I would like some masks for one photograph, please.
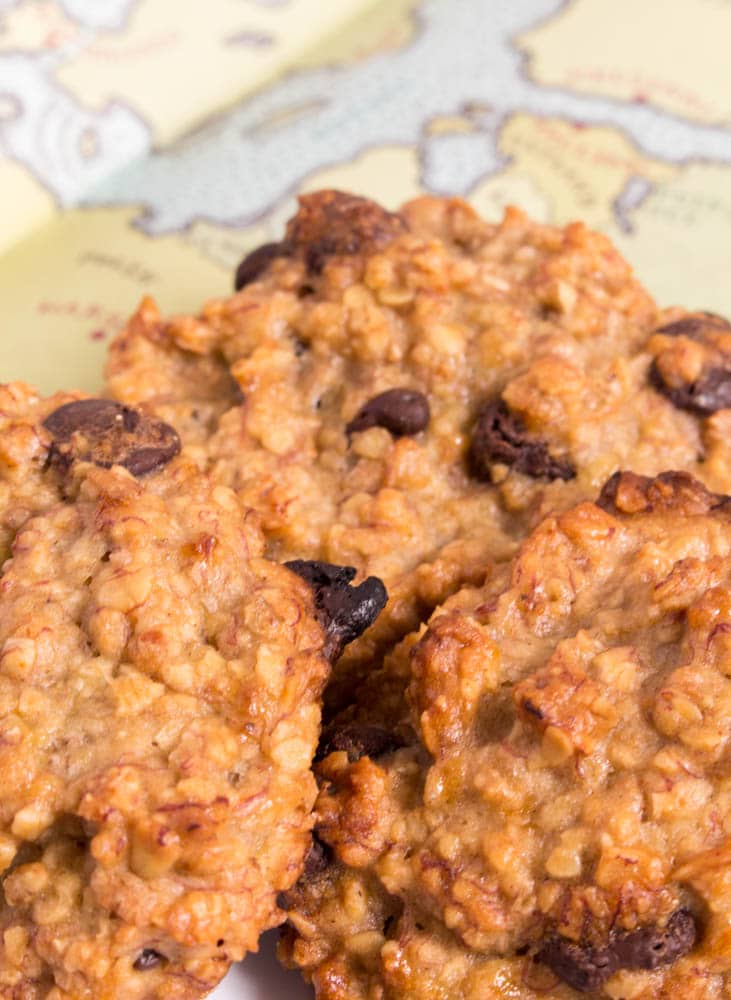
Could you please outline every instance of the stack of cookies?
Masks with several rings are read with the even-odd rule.
[[[110,349],[103,400],[68,393],[44,400],[17,383],[0,390],[0,771],[0,995],[17,1000],[188,1000],[205,995],[266,928],[285,922],[279,954],[313,983],[318,1000],[570,999],[578,994],[622,1000],[731,997],[731,498],[731,325],[715,314],[659,309],[608,241],[577,223],[563,229],[535,224],[512,208],[493,226],[459,200],[420,198],[394,214],[358,196],[324,191],[304,197],[281,242],[260,247],[239,264],[234,296],[207,304],[199,316],[164,319],[147,299]]]

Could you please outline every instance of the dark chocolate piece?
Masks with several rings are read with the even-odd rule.
[[[284,565],[308,582],[313,590],[317,612],[326,634],[324,653],[333,661],[341,654],[344,647],[364,632],[376,619],[387,602],[387,591],[381,580],[376,577],[369,577],[358,586],[350,585],[356,573],[355,568],[338,566],[321,561],[295,560]]]
[[[374,759],[393,752],[403,746],[403,742],[387,729],[381,726],[356,723],[349,723],[339,726],[332,726],[322,735],[315,760],[322,760],[331,753],[338,751],[346,751],[350,763],[354,763],[362,757],[366,756]]]
[[[346,428],[348,435],[376,426],[383,427],[396,437],[417,434],[427,427],[430,417],[429,403],[425,395],[417,390],[406,388],[396,388],[380,393],[364,404]]]
[[[648,925],[633,931],[613,932],[605,945],[580,944],[558,935],[550,937],[537,952],[536,959],[549,967],[560,979],[580,992],[597,991],[613,973],[620,969],[639,969],[652,970],[675,961],[692,950],[698,937],[698,928],[693,914],[686,908],[681,907],[672,913],[664,927]]]
[[[491,481],[491,464],[503,463],[526,475],[536,478],[569,480],[575,478],[576,472],[568,461],[555,458],[550,454],[547,444],[543,440],[532,437],[526,430],[520,418],[511,412],[503,401],[498,399],[486,405],[480,412],[471,442],[469,457],[472,472],[475,477],[484,481]]]
[[[251,252],[242,259],[236,270],[234,285],[236,292],[258,279],[266,270],[273,260],[289,255],[291,247],[285,242],[275,242],[262,245]]]
[[[333,190],[325,190],[299,197],[299,211],[287,224],[286,243],[302,253],[309,273],[320,274],[329,256],[368,253],[381,249],[407,229],[404,219],[399,215],[388,211],[369,199]]]
[[[83,399],[66,404],[51,413],[43,423],[54,439],[49,456],[52,462],[67,467],[74,461],[88,461],[105,468],[118,464],[128,469],[133,475],[140,477],[161,469],[180,452],[181,442],[174,428],[133,408],[110,400],[98,399]]]
[[[147,948],[142,951],[133,964],[133,968],[137,971],[147,971],[157,966],[166,961],[165,956],[153,949]]]

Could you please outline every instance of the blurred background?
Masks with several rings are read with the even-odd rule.
[[[493,219],[512,201],[540,220],[560,223],[579,217],[613,238],[660,301],[731,313],[731,292],[724,273],[731,234],[731,7],[728,0],[357,0],[68,0],[0,0],[0,298],[5,318],[0,343],[0,379],[22,376],[47,390],[63,384],[97,387],[106,343],[144,294],[153,295],[165,311],[196,311],[203,299],[229,292],[235,264],[246,250],[279,236],[299,191],[330,185],[368,194],[392,207],[422,191],[460,195]]]

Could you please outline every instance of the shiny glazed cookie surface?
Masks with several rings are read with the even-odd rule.
[[[653,479],[623,472],[610,478],[598,499],[545,519],[522,544],[514,561],[497,568],[484,586],[466,588],[435,613],[425,631],[391,656],[399,665],[402,700],[375,699],[327,730],[319,752],[315,839],[301,881],[288,895],[289,925],[280,950],[314,984],[318,1000],[452,1000],[571,998],[723,998],[731,991],[729,862],[731,858],[731,499],[713,494],[685,473],[667,473]]]
[[[101,998],[192,1000],[207,993],[245,952],[256,947],[260,932],[282,921],[276,895],[297,880],[309,842],[316,785],[309,766],[318,737],[321,693],[327,674],[324,618],[305,579],[264,558],[258,515],[243,508],[231,490],[207,478],[183,456],[175,429],[144,412],[112,402],[60,395],[46,401],[19,384],[0,387],[0,935],[0,996],[21,1000],[95,1000]]]

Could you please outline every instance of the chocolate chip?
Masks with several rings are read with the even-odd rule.
[[[256,280],[264,273],[274,259],[289,255],[291,249],[286,242],[271,242],[263,245],[254,250],[242,259],[236,270],[234,286],[237,291]]]
[[[430,408],[426,396],[419,391],[407,388],[396,388],[380,393],[364,404],[345,429],[349,435],[376,426],[383,427],[396,437],[416,434],[425,429],[430,419]]]
[[[655,477],[642,476],[628,471],[619,471],[613,474],[604,485],[597,500],[597,505],[610,513],[634,514],[667,511],[683,515],[707,514],[711,510],[728,505],[730,497],[709,492],[702,483],[687,472],[670,470]]]
[[[527,698],[522,701],[522,708],[527,712],[539,720],[543,720],[545,717],[544,712],[529,699]]]
[[[649,514],[666,511],[685,517],[705,514],[713,510],[728,511],[731,507],[731,497],[720,493],[712,493],[697,479],[688,472],[661,472],[659,476],[640,476],[633,472],[616,472],[605,482],[596,504],[611,514]]]
[[[483,408],[479,413],[470,448],[469,457],[472,474],[482,481],[491,481],[491,464],[496,462],[508,465],[518,471],[534,478],[570,480],[577,474],[569,461],[556,459],[551,455],[545,442],[530,436],[519,418],[511,412],[502,400],[494,400]]]
[[[335,862],[335,857],[332,848],[318,837],[317,832],[313,831],[311,845],[305,857],[302,874],[293,888],[288,891],[280,892],[277,897],[277,906],[284,911],[298,908],[298,891],[317,882],[324,877]]]
[[[554,936],[544,943],[536,956],[537,960],[551,969],[561,980],[580,992],[590,992],[598,990],[617,968],[615,957],[608,947],[583,946],[560,936]]]
[[[666,382],[657,364],[653,363],[650,369],[649,378],[652,385],[663,394],[677,407],[701,415],[708,415],[731,406],[731,368],[719,367],[711,368],[705,372],[693,383],[677,385],[671,385]]]
[[[615,513],[622,509],[617,503],[620,490],[627,482],[627,475],[633,477],[630,484],[633,488],[635,484],[634,473],[628,474],[620,470],[614,473],[604,484],[596,501],[596,505],[602,509],[610,513]],[[641,486],[645,485],[649,477],[641,477],[638,484]]]
[[[284,564],[312,586],[317,611],[326,635],[326,640],[323,650],[326,656],[334,660],[340,655],[344,647],[365,631],[376,619],[387,602],[387,592],[381,580],[376,577],[369,577],[357,587],[350,586],[357,570],[320,561],[296,560]]]
[[[670,917],[664,927],[650,925],[633,931],[613,933],[607,944],[600,946],[580,944],[557,935],[546,941],[536,955],[536,959],[549,967],[562,980],[580,992],[596,991],[618,969],[637,969],[652,970],[671,963],[691,951],[696,942],[698,931],[694,916],[687,908],[679,908]]]
[[[147,948],[142,951],[133,964],[133,968],[137,971],[147,971],[166,961],[166,957],[152,948]]]
[[[135,409],[110,400],[96,399],[84,399],[65,404],[50,414],[43,423],[54,439],[49,455],[50,460],[67,467],[74,461],[89,461],[106,468],[116,464],[124,466],[135,476],[143,476],[161,468],[179,453],[181,445],[177,432],[170,425],[150,417]]]
[[[649,383],[679,408],[703,416],[731,407],[731,359],[724,344],[728,341],[731,325],[726,319],[713,313],[700,312],[687,315],[675,321],[658,328],[655,332],[668,337],[685,337],[702,345],[705,355],[702,369],[694,382],[685,382],[682,377],[682,368],[675,356],[675,349],[666,347],[658,355],[649,370]]]
[[[304,579],[314,588],[322,588],[331,586],[338,587],[347,587],[357,574],[354,567],[337,565],[315,560],[294,560],[284,564],[291,570]]]
[[[698,314],[691,314],[675,321],[657,328],[655,332],[668,336],[685,336],[691,339],[702,339],[704,333],[710,330],[731,330],[731,324],[723,317],[710,312],[703,312]]]
[[[351,255],[379,250],[407,230],[406,223],[400,215],[389,212],[371,200],[333,190],[324,190],[300,197],[298,213],[287,223],[286,242],[296,250],[303,253],[308,271],[312,274],[319,274],[330,255]]]
[[[694,947],[698,933],[696,922],[693,915],[688,909],[680,908],[673,913],[664,928],[649,926],[617,936],[611,946],[620,968],[642,969],[651,970],[673,962],[690,951]]]
[[[332,863],[333,859],[333,854],[332,849],[319,838],[316,833],[313,833],[311,845],[305,858],[304,867],[301,879],[302,882],[311,882],[325,873]]]
[[[353,763],[365,756],[375,759],[393,752],[405,744],[391,731],[381,726],[355,723],[332,726],[322,735],[315,759],[322,760],[331,753],[342,750],[347,753],[349,762]]]

